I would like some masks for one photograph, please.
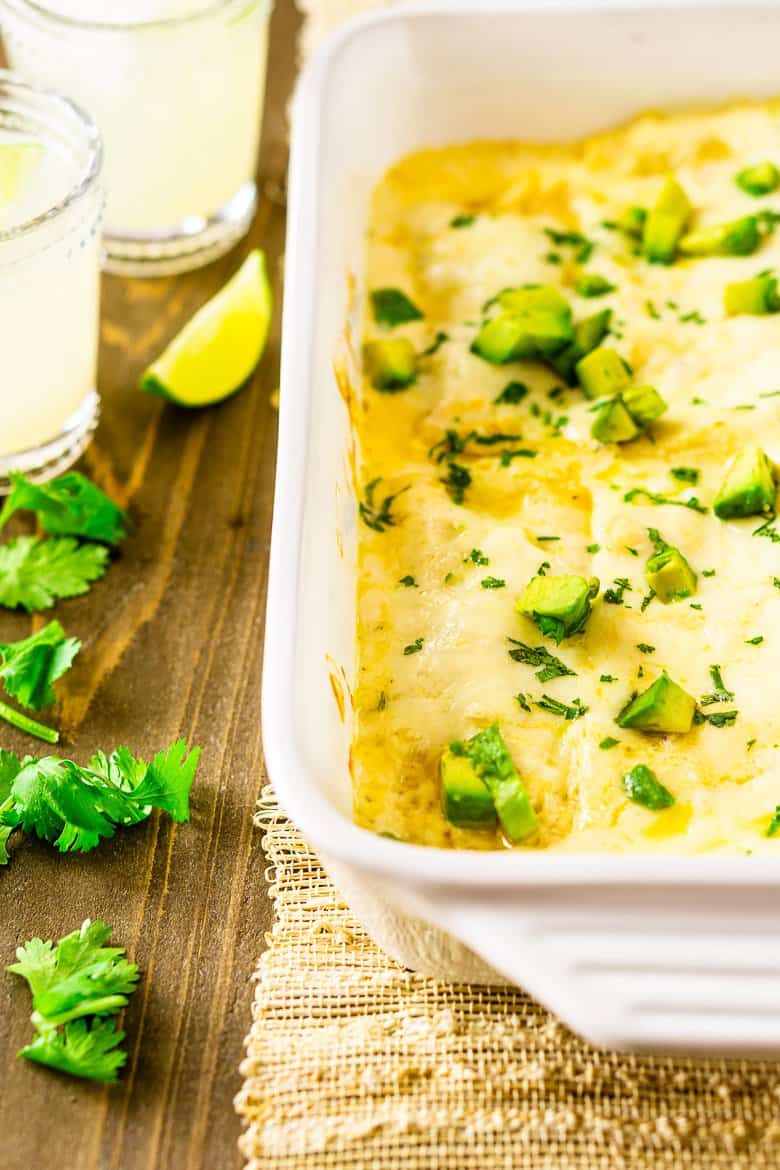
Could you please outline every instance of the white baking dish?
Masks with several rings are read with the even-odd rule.
[[[350,472],[348,414],[334,378],[334,355],[344,354],[345,307],[356,343],[359,338],[365,217],[370,187],[393,160],[420,146],[484,137],[554,139],[576,136],[614,124],[643,109],[775,94],[779,89],[780,10],[775,3],[673,4],[562,0],[510,3],[453,0],[388,10],[351,24],[327,44],[303,75],[294,109],[278,470],[264,680],[264,741],[270,775],[284,808],[316,847],[359,918],[381,946],[406,966],[451,979],[510,980],[525,988],[583,1036],[607,1047],[780,1055],[780,860],[725,856],[682,857],[450,852],[395,843],[353,825],[348,757],[351,734],[348,697],[343,721],[333,693],[335,675],[347,692],[354,670],[356,507]],[[357,279],[357,298],[350,297],[350,273]]]

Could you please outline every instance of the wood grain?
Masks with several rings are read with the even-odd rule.
[[[259,699],[266,572],[277,420],[269,398],[278,385],[279,298],[284,222],[281,192],[286,162],[286,107],[293,78],[296,19],[291,1],[279,3],[273,22],[261,179],[263,198],[250,238],[239,251],[198,274],[161,281],[104,280],[100,383],[105,408],[96,439],[82,467],[131,511],[134,528],[107,575],[86,597],[58,605],[55,615],[85,643],[52,719],[63,731],[62,753],[84,761],[94,749],[125,743],[144,757],[181,735],[203,748],[190,825],[178,826],[160,815],[84,857],[60,856],[40,842],[20,841],[0,879],[0,963],[11,962],[15,946],[33,935],[58,938],[88,917],[104,917],[141,967],[142,983],[126,1015],[129,1063],[119,1086],[107,1088],[69,1080],[16,1059],[15,1053],[30,1035],[28,991],[15,977],[0,976],[0,1167],[5,1170],[223,1170],[242,1165],[236,1146],[240,1128],[232,1106],[250,1016],[251,978],[269,921],[261,848],[251,817],[262,779]],[[277,309],[268,351],[251,385],[220,407],[194,412],[177,409],[135,390],[138,373],[193,311],[232,274],[247,249],[259,245],[266,250],[277,293]],[[31,619],[5,612],[0,617],[3,641],[29,633]],[[28,738],[0,730],[1,745],[21,752],[35,750]]]

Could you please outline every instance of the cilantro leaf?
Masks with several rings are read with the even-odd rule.
[[[5,751],[0,748],[0,865],[8,864],[7,842],[15,827],[11,810],[12,803],[11,792],[12,781],[20,770],[22,765],[15,753]],[[6,814],[10,823],[5,823]]]
[[[118,1071],[126,1064],[127,1054],[118,1047],[125,1038],[125,1033],[117,1028],[116,1020],[110,1019],[96,1019],[90,1027],[86,1020],[80,1019],[67,1024],[62,1030],[50,1029],[37,1033],[32,1042],[21,1049],[19,1055],[26,1059],[76,1077],[112,1084],[117,1081]]]
[[[41,630],[27,638],[13,643],[0,643],[0,675],[6,691],[26,707],[38,711],[54,702],[56,697],[51,685],[68,670],[81,647],[81,643],[73,638],[66,639],[63,628],[58,621],[52,621]]]
[[[572,670],[558,658],[550,653],[542,646],[533,647],[511,637],[507,639],[514,647],[508,651],[512,659],[518,662],[536,667],[543,667],[535,673],[537,678],[541,683],[557,677],[568,676],[575,676],[576,672]]]
[[[0,804],[0,823],[32,833],[52,843],[62,852],[88,852],[97,846],[101,839],[114,837],[116,827],[130,826],[144,821],[155,807],[168,812],[175,821],[189,820],[189,795],[200,753],[197,747],[187,755],[185,741],[181,740],[156,755],[150,765],[134,757],[127,748],[120,748],[108,755],[97,753],[86,768],[59,757],[26,758],[11,779],[5,810]]]
[[[88,918],[80,929],[66,936],[55,946],[53,942],[35,938],[16,950],[17,962],[6,969],[24,978],[30,987],[33,1001],[33,1023],[40,1028],[56,1027],[86,1015],[102,1015],[114,1013],[127,1004],[127,996],[135,990],[138,977],[138,967],[124,958],[125,949],[105,946],[111,935],[111,928],[100,920],[92,922]]]
[[[125,538],[128,519],[126,512],[117,505],[99,488],[84,476],[76,472],[70,472],[46,483],[36,484],[29,481],[22,473],[10,472],[12,489],[0,514],[0,529],[4,526],[13,514],[21,509],[34,512],[43,531],[53,535],[75,536],[116,545]]]
[[[88,592],[91,583],[105,574],[109,557],[108,549],[101,545],[81,545],[70,536],[45,539],[29,536],[21,536],[0,547],[0,605],[10,608],[22,607],[29,612],[47,609],[53,605],[56,599],[75,597]]]

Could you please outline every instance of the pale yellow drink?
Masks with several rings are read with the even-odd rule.
[[[109,256],[118,270],[175,271],[204,262],[232,244],[249,226],[256,199],[255,180],[265,78],[269,0],[38,0],[0,0],[0,21],[13,68],[34,80],[67,93],[90,113],[101,129],[106,149],[106,239]]]
[[[96,377],[99,295],[99,228],[103,202],[99,182],[99,141],[94,130],[68,104],[16,85],[0,70],[0,303],[0,485],[10,469],[47,474],[62,469],[78,455],[93,428],[97,412]]]

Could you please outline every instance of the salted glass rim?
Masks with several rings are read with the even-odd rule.
[[[98,130],[91,118],[76,102],[54,91],[28,83],[9,70],[0,69],[0,116],[7,109],[12,109],[13,97],[30,100],[43,107],[42,111],[45,121],[47,112],[52,114],[63,113],[70,118],[75,118],[76,133],[83,133],[88,155],[85,169],[80,171],[80,176],[63,197],[46,210],[5,230],[0,229],[0,247],[34,232],[39,228],[58,219],[91,192],[99,180],[103,164],[103,143]]]
[[[202,20],[210,19],[221,11],[237,5],[241,0],[215,0],[206,7],[192,12],[175,16],[137,20],[119,21],[107,21],[92,19],[83,19],[57,12],[38,0],[0,0],[0,9],[4,6],[13,10],[30,13],[45,21],[66,28],[93,31],[132,34],[149,30],[172,28],[193,24]],[[271,9],[273,0],[246,0],[246,10],[255,6],[267,10]]]

